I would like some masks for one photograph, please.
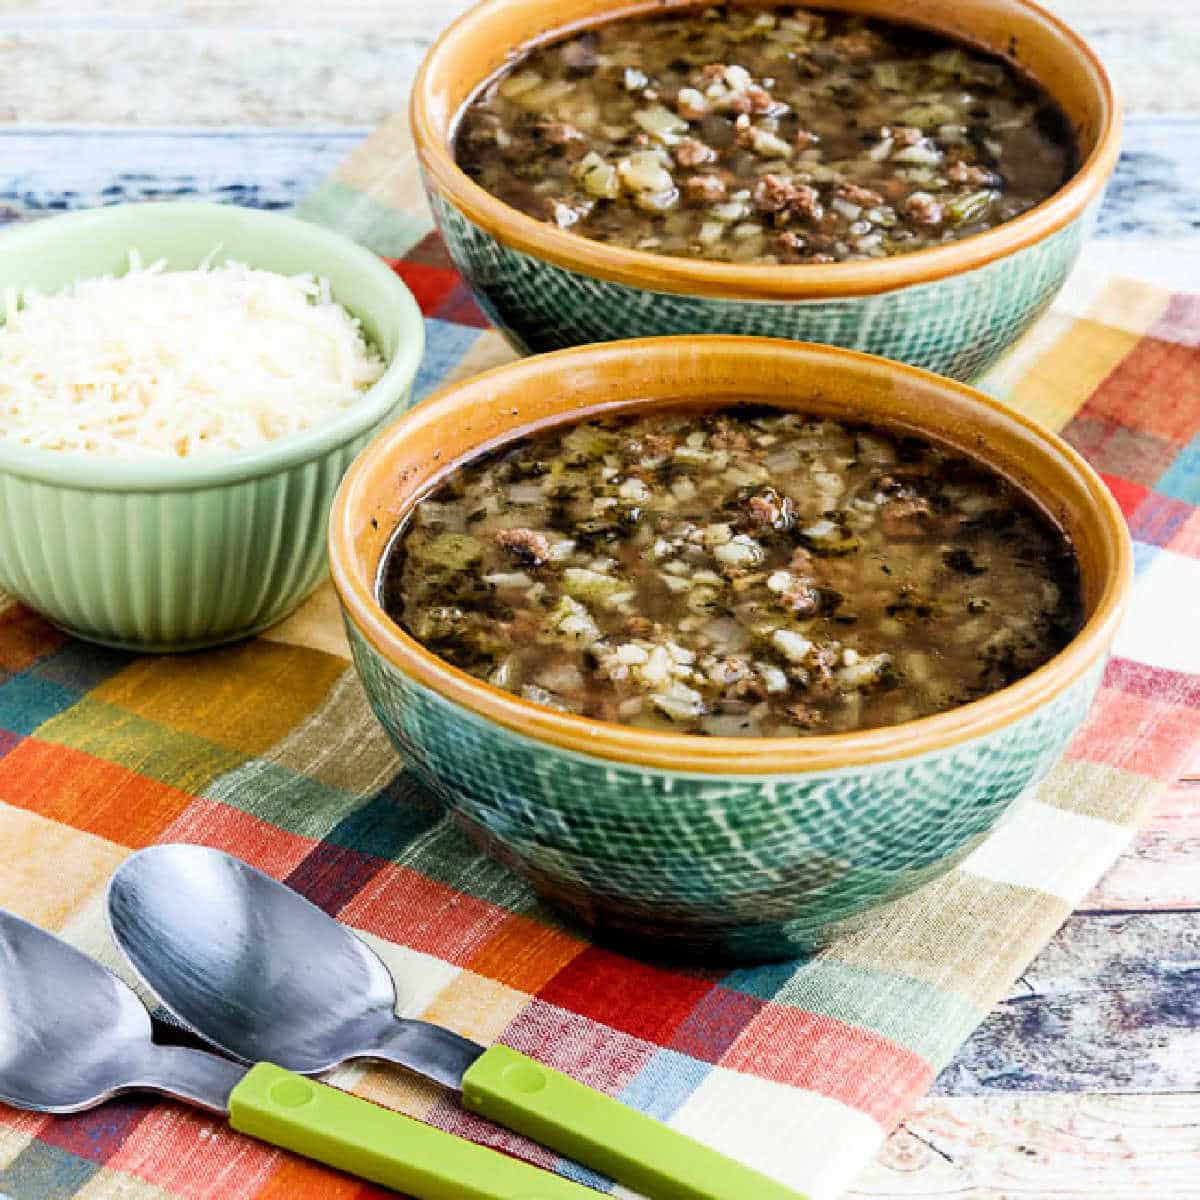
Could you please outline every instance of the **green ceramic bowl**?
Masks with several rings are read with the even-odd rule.
[[[125,272],[131,248],[148,263],[164,258],[171,269],[195,268],[214,251],[252,266],[286,273],[310,272],[329,279],[334,297],[355,315],[388,364],[386,372],[352,409],[296,435],[241,452],[165,463],[121,462],[0,442],[0,587],[70,633],[105,644],[152,651],[193,649],[241,638],[280,620],[314,588],[325,572],[324,540],[329,506],[343,471],[380,425],[406,405],[423,347],[423,321],[406,286],[377,257],[341,236],[291,217],[240,208],[196,203],[156,203],[105,208],[45,220],[0,233],[0,286],[55,291],[81,278]]]
[[[905,255],[862,262],[791,266],[718,263],[656,255],[601,243],[533,219],[486,192],[455,165],[452,143],[458,113],[480,86],[529,46],[563,31],[651,9],[685,6],[691,0],[483,0],[450,26],[427,55],[414,86],[411,111],[413,134],[433,212],[456,265],[491,319],[520,350],[544,351],[584,343],[655,334],[715,333],[761,335],[827,343],[883,355],[963,380],[978,376],[1047,309],[1079,255],[1119,149],[1119,108],[1103,66],[1082,40],[1053,16],[1027,0],[823,0],[818,7],[868,13],[936,29],[1005,57],[1038,78],[1063,107],[1077,135],[1081,167],[1058,192],[1022,216],[979,235]]]
[[[665,952],[751,959],[784,956],[811,948],[951,867],[979,843],[1023,790],[1049,770],[1082,720],[1094,694],[1130,587],[1131,548],[1120,511],[1095,473],[1061,440],[979,392],[921,371],[858,353],[768,339],[713,337],[648,339],[579,348],[527,359],[441,390],[379,436],[350,469],[335,501],[330,526],[332,568],[357,666],[375,711],[403,756],[481,846],[528,878],[537,890],[587,924]],[[436,658],[388,619],[375,598],[379,563],[397,523],[447,469],[485,446],[603,409],[606,413],[706,394],[747,398],[915,430],[989,461],[1052,512],[1072,537],[1079,558],[1087,622],[1065,651],[1015,685],[947,713],[893,727],[809,738],[739,739],[652,732],[558,713],[489,686]]]

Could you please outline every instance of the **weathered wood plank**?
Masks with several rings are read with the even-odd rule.
[[[1192,238],[1200,236],[1200,172],[1196,168],[1194,148],[1200,138],[1200,128],[1193,117],[1130,116],[1125,123],[1121,157],[1102,206],[1097,234],[1110,237],[1152,237],[1156,239]]]
[[[352,0],[332,5],[313,0],[191,3],[187,0],[148,0],[111,7],[88,0],[8,0],[0,9],[0,121],[53,123],[214,124],[245,122],[296,126],[337,123],[374,124],[399,107],[421,54],[432,38],[470,0],[442,0],[437,4],[390,3],[386,0]],[[1200,7],[1161,0],[1047,0],[1048,5],[1078,29],[1106,59],[1131,112],[1200,112],[1200,74],[1192,68],[1200,53]]]
[[[1191,912],[1147,912],[1110,915],[1074,915],[1031,965],[1008,998],[997,1006],[937,1079],[935,1093],[973,1096],[997,1092],[1076,1092],[1091,1091],[1174,1092],[1200,1091],[1200,923]]]
[[[1181,783],[1166,794],[1157,809],[1139,832],[1132,847],[1099,882],[1082,904],[1077,914],[1110,914],[1122,911],[1148,911],[1157,910],[1200,911],[1200,783]]]
[[[1183,1200],[1200,1196],[1200,1096],[1107,1096],[1066,1097],[931,1098],[920,1104],[850,1191],[845,1200]]]
[[[269,208],[287,208],[314,188],[367,135],[365,129],[295,131],[277,130],[228,131],[68,130],[0,130],[0,221],[46,215],[57,211],[145,199],[206,199]]]

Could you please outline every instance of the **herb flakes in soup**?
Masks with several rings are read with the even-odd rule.
[[[1073,141],[1066,117],[1047,93],[1004,61],[938,34],[870,18],[792,8],[717,7],[617,20],[532,50],[487,85],[465,108],[456,137],[456,161],[481,186],[515,208],[594,240],[662,254],[733,262],[820,263],[891,256],[970,236],[1016,217],[1058,190],[1075,170]]]
[[[395,621],[438,656],[481,679],[550,708],[623,724],[719,736],[793,736],[885,726],[937,713],[992,693],[1036,669],[1062,648],[1082,626],[1076,559],[1065,536],[1025,495],[990,468],[914,436],[770,408],[683,408],[553,428],[460,466],[435,488],[397,531],[380,572],[381,603]]]

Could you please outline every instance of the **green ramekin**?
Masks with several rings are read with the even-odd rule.
[[[164,258],[169,269],[193,269],[211,255],[286,274],[309,272],[328,280],[335,298],[353,314],[388,363],[385,373],[352,408],[303,432],[243,451],[172,461],[120,461],[0,442],[0,587],[75,636],[114,646],[149,651],[180,651],[223,643],[253,634],[283,618],[318,584],[325,572],[325,534],[329,507],[343,471],[379,427],[407,404],[425,340],[420,310],[407,288],[379,258],[342,236],[291,217],[241,208],[199,203],[152,203],[96,209],[18,227],[0,234],[0,288],[59,290],[79,279],[126,272],[131,249],[148,264]]]

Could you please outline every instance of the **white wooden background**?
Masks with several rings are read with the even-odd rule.
[[[0,221],[129,197],[194,195],[283,208],[303,195],[382,118],[403,106],[415,67],[436,30],[465,6],[464,0],[267,0],[106,4],[84,0],[0,0]],[[1139,838],[960,1054],[852,1191],[856,1200],[1162,1200],[1200,1196],[1200,784],[1181,783]],[[1125,153],[1091,252],[1171,286],[1200,292],[1200,0],[1050,0],[1107,58],[1129,113]]]

